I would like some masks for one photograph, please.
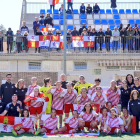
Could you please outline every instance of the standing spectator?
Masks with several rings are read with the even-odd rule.
[[[21,53],[21,49],[22,37],[19,30],[17,30],[16,37],[16,42],[18,53]]]
[[[88,30],[87,31],[89,37],[90,35],[91,30],[92,32],[91,26],[88,26]]]
[[[133,28],[134,29],[138,29],[139,31],[139,28],[136,22],[135,25]]]
[[[68,82],[66,80],[66,75],[65,74],[61,74],[60,76],[62,87],[63,89],[67,89],[67,86],[66,86]]]
[[[86,9],[87,14],[91,14],[92,12],[92,7],[90,5],[89,3]]]
[[[67,0],[68,8],[69,11],[70,9],[69,10],[70,6],[73,13],[73,0]]]
[[[108,27],[107,30],[105,33],[105,44],[107,52],[110,52],[110,41],[112,34],[112,32]]]
[[[111,8],[114,9],[117,7],[116,2],[116,0],[111,0]]]
[[[54,24],[52,23],[53,19],[54,18],[50,17],[50,13],[48,13],[47,12],[44,22],[45,27],[47,23],[48,24],[52,26],[53,28]]]
[[[63,3],[59,9],[61,15],[62,13],[63,15],[63,9],[64,11],[63,5]]]
[[[53,34],[49,28],[48,30],[48,34],[46,35],[52,36]],[[48,48],[48,53],[49,51],[52,52],[51,44],[50,42],[50,46]]]
[[[127,31],[127,40],[128,52],[131,52],[133,49],[133,39],[134,31],[133,31],[131,26],[130,26]]]
[[[123,46],[123,53],[124,53],[126,42],[127,30],[126,32],[125,28],[122,28],[121,32],[120,30],[121,42]]]
[[[15,93],[18,97],[18,100],[22,102],[22,108],[26,107],[25,106],[25,105],[24,101],[27,90],[27,88],[25,88],[24,80],[23,79],[19,79],[21,80],[18,80],[17,84],[15,86]]]
[[[0,30],[0,53],[3,53],[3,35]]]
[[[138,53],[140,49],[140,32],[138,28],[137,27],[133,29],[135,29],[134,37],[135,35],[135,49],[136,53]]]
[[[10,27],[9,29],[8,27],[8,30],[5,36],[7,36],[7,53],[9,53],[9,45],[10,47],[10,52],[11,54],[13,40],[13,32]]]
[[[79,32],[76,30],[76,26],[75,26],[73,31],[71,33],[72,36],[79,36]]]
[[[127,31],[130,26],[130,24],[127,24],[127,25],[126,29]]]
[[[51,5],[50,3],[50,7],[51,11],[53,7],[53,12],[55,8],[55,4],[53,4],[53,1]]]
[[[58,29],[57,28],[55,35],[56,36],[62,36],[62,35]],[[56,48],[56,49],[58,53],[61,49],[62,48]]]
[[[94,44],[94,48],[91,48],[91,52],[93,52],[93,49],[96,53],[97,47],[97,33],[94,27],[92,30],[92,32],[90,32],[90,36],[94,36],[95,38]]]
[[[100,8],[97,4],[96,2],[94,7],[93,5],[93,13],[98,14],[98,13],[100,10]]]
[[[28,52],[29,48],[27,47],[28,43],[27,36],[28,36],[28,32],[26,31],[25,30],[23,39],[24,45],[24,49],[26,53]]]
[[[37,26],[40,26],[40,21],[39,23],[38,17],[35,17],[35,22],[34,20],[33,25],[34,35],[36,35],[37,29],[36,31]]]
[[[114,54],[114,49],[116,54],[117,52],[119,40],[119,32],[115,26],[113,33],[112,31],[113,41],[113,46],[112,50],[113,48],[113,52]]]
[[[86,29],[87,31],[86,24],[84,22],[83,25],[79,30],[79,37],[83,31],[83,29]]]
[[[68,52],[70,52],[71,44],[72,42],[71,31],[72,30],[68,29],[67,34],[67,42],[68,48]]]
[[[81,14],[85,14],[85,7],[83,2],[82,5],[80,7],[80,12]]]
[[[126,79],[128,88],[132,88],[134,85],[134,78],[132,74],[127,74]]]
[[[104,42],[104,37],[105,35],[101,28],[100,29],[97,35],[98,37],[98,42],[100,46],[100,51],[102,51],[102,46]]]
[[[24,35],[24,33],[25,31],[29,33],[29,30],[27,26],[26,27],[26,22],[24,21],[23,20],[23,24],[20,30],[22,35]]]
[[[118,29],[120,33],[121,29],[122,31],[123,25],[123,24],[121,23]]]
[[[12,75],[11,74],[7,74],[6,77],[6,83],[1,85],[0,91],[0,95],[2,99],[2,102],[6,105],[12,101],[11,98],[12,100],[12,96],[15,92],[15,84],[13,84],[11,83],[12,77]]]

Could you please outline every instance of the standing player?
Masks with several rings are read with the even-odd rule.
[[[72,88],[72,84],[70,83],[68,83],[66,87],[68,88],[62,92],[62,93],[57,96],[60,97],[64,97],[64,107],[65,117],[69,118],[67,117],[69,117],[70,109],[73,113],[74,110],[73,105],[75,98],[76,100],[77,95],[78,95],[76,90]]]
[[[140,86],[139,79],[140,78],[136,77],[134,79],[134,84],[135,84],[132,89],[133,90],[137,90],[139,93],[140,95]]]

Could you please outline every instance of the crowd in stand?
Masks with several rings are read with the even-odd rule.
[[[66,81],[66,77],[64,73],[60,75],[60,80],[53,84],[51,78],[44,78],[44,84],[41,88],[37,83],[37,78],[32,76],[31,81],[31,85],[26,88],[24,79],[21,79],[15,84],[11,83],[12,78],[12,74],[6,74],[6,83],[2,84],[0,90],[0,94],[1,98],[0,103],[0,116],[3,116],[26,117],[36,118],[36,121],[29,120],[31,125],[23,125],[18,130],[12,129],[12,133],[16,136],[26,132],[31,133],[35,135],[46,132],[50,134],[55,134],[57,133],[62,134],[65,132],[69,134],[73,133],[78,132],[84,133],[84,128],[85,126],[90,133],[96,132],[99,130],[105,135],[112,133],[118,136],[122,134],[131,133],[135,128],[137,133],[139,133],[140,109],[140,82],[138,77],[132,78],[134,77],[130,74],[127,75],[125,80],[122,80],[120,85],[117,85],[116,81],[114,80],[111,81],[107,88],[101,86],[101,78],[96,78],[94,84],[89,83],[85,80],[84,76],[80,76],[79,81],[75,81],[70,82]],[[121,110],[119,110],[118,105],[119,101],[119,97],[121,97]],[[41,115],[47,114],[44,124]],[[78,108],[75,109],[74,105],[82,107],[80,111]],[[47,106],[43,112],[44,105],[47,101]],[[96,110],[93,110],[92,106],[97,106]],[[136,121],[136,125],[132,125],[134,120]],[[65,126],[62,126],[62,121],[65,122]],[[65,114],[65,118],[63,119],[63,113]],[[36,129],[34,129],[34,124],[35,122]],[[70,112],[72,112],[72,116],[70,117]],[[58,120],[57,114],[60,118]],[[59,128],[57,126],[59,121]],[[27,122],[23,123],[27,124]],[[43,101],[46,100],[46,102]],[[119,112],[122,111],[122,113]]]

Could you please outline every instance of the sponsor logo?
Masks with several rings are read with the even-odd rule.
[[[4,121],[3,122],[4,124],[8,124],[8,117],[4,117]]]
[[[133,103],[130,105],[135,105]]]
[[[4,88],[9,88],[7,86]]]
[[[24,92],[24,90],[21,91]]]

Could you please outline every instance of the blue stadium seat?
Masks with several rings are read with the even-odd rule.
[[[60,25],[63,25],[63,20],[60,20]]]
[[[106,14],[112,14],[111,9],[106,9]]]
[[[45,14],[45,9],[41,9],[40,11],[40,15],[41,13]]]
[[[52,10],[48,9],[47,12],[48,13],[52,14]]]
[[[114,30],[115,25],[110,25],[110,30]]]
[[[53,19],[59,19],[59,15],[53,15]]]
[[[65,18],[69,19],[73,19],[73,16],[71,14],[67,14],[67,17]]]
[[[115,20],[108,20],[108,22],[111,26],[111,24],[115,24],[114,21]]]
[[[134,14],[138,14],[138,10],[137,9],[133,9],[132,12]]]
[[[53,31],[53,35],[55,35],[56,31]]]
[[[85,20],[81,20],[82,21],[79,23],[83,24],[83,23],[87,24],[87,21]]]
[[[137,22],[135,23],[140,24],[140,19],[139,19],[135,21]]]
[[[61,31],[62,36],[63,35],[63,31]]]
[[[73,30],[73,25],[69,25],[68,24],[67,29],[69,29]]]
[[[46,47],[45,46],[41,46],[40,49],[45,49]]]
[[[119,14],[125,14],[124,9],[119,9]]]
[[[119,25],[120,23],[121,25],[121,21],[119,20],[115,20],[115,24]]]
[[[46,27],[44,25],[40,25],[40,31],[43,27],[44,28]]]
[[[131,24],[132,29],[135,25],[133,24],[134,25]]]
[[[135,24],[134,20],[129,20],[130,25],[131,24]]]
[[[138,25],[138,26],[140,30],[140,25]]]
[[[100,24],[100,20],[96,20],[95,19],[94,24],[99,25]]]
[[[54,25],[53,28],[55,28],[57,31],[57,29],[60,30],[59,25]]]
[[[120,19],[120,16],[118,15],[114,15],[114,19]]]
[[[78,9],[74,9],[73,12],[73,14],[79,14]]]
[[[61,19],[63,19],[63,15],[61,13],[60,18]]]
[[[105,10],[104,9],[100,9],[100,14],[105,14]]]
[[[53,14],[59,14],[59,13],[58,9],[54,9]]]
[[[109,24],[107,22],[107,20],[101,20],[101,24],[105,25]]]
[[[118,14],[118,10],[117,9],[113,9],[112,13],[113,11],[113,14]]]
[[[120,25],[117,25],[117,29],[119,29]]]
[[[139,8],[139,12],[140,14],[140,10]]]
[[[80,19],[86,19],[86,15],[85,14],[81,14],[80,17]]]
[[[131,9],[126,9],[126,14],[131,14]]]

